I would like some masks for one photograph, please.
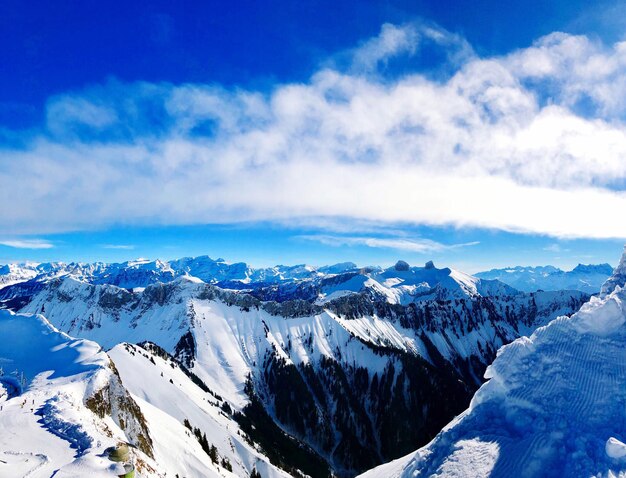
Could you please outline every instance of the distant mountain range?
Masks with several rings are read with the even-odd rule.
[[[286,300],[301,299],[320,304],[342,296],[368,291],[383,298],[390,303],[407,304],[411,302],[436,298],[444,299],[480,296],[498,296],[515,295],[518,291],[497,280],[481,279],[447,268],[438,269],[431,261],[423,267],[412,267],[402,260],[391,268],[370,267],[360,268],[349,262],[316,268],[308,265],[276,266],[271,268],[255,269],[244,263],[229,264],[220,259],[214,260],[206,256],[192,258],[185,258],[169,262],[141,260],[110,264],[102,263],[57,263],[10,265],[0,270],[0,285],[4,287],[20,284],[22,288],[12,289],[12,293],[17,290],[36,289],[49,281],[63,277],[70,277],[93,284],[106,284],[137,291],[155,283],[167,283],[181,277],[193,277],[222,288],[250,294],[261,300],[271,300],[281,302]]]
[[[553,266],[523,267],[519,266],[515,267],[480,272],[474,275],[482,279],[499,280],[521,291],[530,292],[540,290],[578,290],[593,294],[599,292],[602,285],[611,275],[614,268],[608,264],[588,265],[580,264],[570,271],[564,271]]]
[[[190,276],[221,287],[248,293],[262,300],[284,301],[297,298],[320,303],[348,294],[369,290],[386,297],[389,302],[404,304],[425,299],[473,296],[500,296],[523,292],[569,290],[579,290],[591,294],[599,292],[604,281],[611,275],[612,268],[609,264],[591,265],[579,265],[571,271],[566,272],[552,266],[532,267],[515,267],[481,272],[471,276],[449,268],[437,269],[431,261],[423,267],[411,266],[402,260],[391,268],[371,267],[358,268],[356,264],[349,262],[320,267],[304,265],[286,266],[282,265],[266,268],[253,268],[245,263],[228,263],[221,259],[214,260],[207,256],[168,261],[140,259],[121,263],[29,263],[0,266],[0,289],[10,285],[29,282],[34,286],[55,278],[69,276],[94,284],[109,284],[131,290],[140,289],[159,282],[166,283],[183,276]]]

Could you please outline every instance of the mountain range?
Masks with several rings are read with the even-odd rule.
[[[428,445],[404,457],[363,474],[362,478],[391,478],[424,476],[469,477],[500,477],[519,476],[542,477],[620,476],[626,475],[626,413],[624,407],[626,399],[626,351],[624,347],[626,340],[626,251],[617,268],[603,287],[599,297],[594,297],[571,317],[561,317],[538,329],[528,337],[522,337],[503,347],[484,375],[488,380],[475,394],[468,409],[457,417]]]
[[[524,267],[519,266],[476,273],[476,277],[484,279],[499,280],[519,290],[528,292],[540,290],[580,290],[591,294],[599,292],[602,285],[611,275],[614,267],[606,264],[588,265],[579,264],[569,272],[552,266]]]
[[[223,288],[244,291],[266,300],[286,300],[294,297],[324,301],[348,293],[358,292],[366,288],[376,289],[394,302],[407,303],[418,297],[430,297],[434,285],[446,290],[444,296],[460,288],[460,294],[501,295],[512,291],[501,290],[507,285],[522,292],[568,290],[578,290],[591,294],[599,292],[601,286],[611,274],[612,268],[609,264],[579,265],[571,271],[566,272],[552,266],[494,269],[471,276],[449,268],[439,269],[430,261],[423,267],[410,266],[404,261],[399,261],[393,266],[385,269],[377,266],[359,267],[351,261],[328,266],[316,267],[303,264],[292,266],[279,265],[267,268],[254,268],[245,263],[227,263],[222,258],[214,260],[207,256],[198,256],[169,261],[140,259],[119,263],[25,263],[0,266],[0,288],[23,282],[44,282],[58,277],[72,276],[93,284],[109,284],[128,289],[139,289],[158,282],[166,283],[183,276],[191,276]]]
[[[0,316],[0,323],[38,323],[36,329],[11,332],[22,337],[0,347],[0,359],[27,377],[27,382],[13,391],[0,415],[9,424],[23,400],[31,400],[34,423],[51,433],[69,426],[89,443],[76,451],[70,434],[57,432],[54,451],[26,443],[30,428],[25,426],[18,445],[5,449],[40,457],[42,477],[52,468],[70,471],[81,465],[92,474],[103,473],[98,456],[116,440],[137,445],[135,463],[142,464],[144,476],[228,476],[252,476],[352,476],[426,445],[448,422],[468,407],[498,349],[560,316],[573,315],[590,296],[577,290],[522,292],[497,280],[483,279],[429,263],[415,268],[400,260],[392,268],[358,268],[351,262],[323,268],[301,266],[258,269],[204,257],[174,261],[136,261],[120,264],[32,264],[8,268],[11,278],[0,291],[1,306],[13,310]],[[62,380],[80,384],[69,392],[44,378],[48,357],[32,355],[40,369],[30,369],[24,364],[30,335],[35,344],[38,336],[60,336],[68,349],[75,339],[97,351],[101,345],[98,367],[115,375],[114,386],[93,387],[83,372],[65,372]],[[119,396],[134,411],[135,421],[145,428],[144,438],[123,428],[114,413]],[[76,406],[67,410],[58,407],[48,429],[37,420],[46,400],[67,395]],[[101,434],[110,427],[109,440]],[[47,344],[35,349],[52,350]]]

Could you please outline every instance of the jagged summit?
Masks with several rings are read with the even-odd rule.
[[[410,268],[409,264],[406,262],[402,260],[398,260],[394,267],[395,270],[398,271],[408,271]]]

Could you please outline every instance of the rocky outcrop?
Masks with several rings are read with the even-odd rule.
[[[124,387],[113,362],[109,364],[112,372],[107,384],[93,393],[85,401],[85,405],[100,418],[111,417],[116,424],[124,431],[130,443],[138,448],[149,457],[154,457],[153,445],[145,418],[137,404]]]

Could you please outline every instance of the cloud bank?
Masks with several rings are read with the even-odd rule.
[[[112,82],[49,99],[46,125],[39,134],[25,133],[24,146],[0,148],[0,202],[11,207],[0,208],[0,234],[36,234],[105,227],[118,224],[153,225],[276,221],[295,223],[317,217],[356,222],[490,228],[563,237],[626,238],[626,222],[620,220],[620,211],[626,211],[626,41],[607,46],[583,36],[555,33],[536,41],[532,46],[500,57],[483,58],[474,54],[463,39],[435,27],[412,24],[402,26],[384,25],[380,34],[349,53],[352,63],[347,66],[323,66],[306,83],[277,85],[271,92],[228,90],[215,85],[128,84]],[[445,74],[410,70],[416,53],[426,40],[446,54]],[[402,72],[394,76],[381,72],[391,61],[404,62]]]

